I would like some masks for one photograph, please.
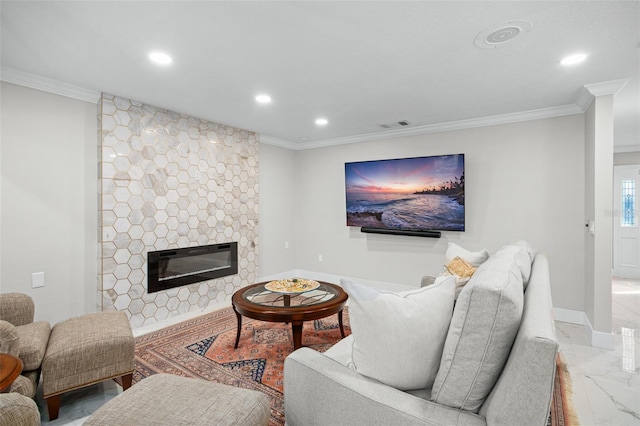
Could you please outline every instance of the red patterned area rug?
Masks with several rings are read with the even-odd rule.
[[[236,316],[231,308],[226,308],[136,338],[134,383],[157,373],[168,373],[186,377],[193,377],[260,391],[269,396],[271,404],[271,426],[284,425],[283,374],[284,360],[293,350],[291,324],[263,322],[243,317],[241,336],[238,349],[234,349],[237,326]],[[303,327],[302,345],[323,352],[341,339],[336,314],[324,319],[306,322]],[[350,334],[348,311],[344,309],[345,334]]]
[[[548,426],[579,426],[578,418],[571,400],[572,390],[571,380],[569,371],[560,353],[558,353],[556,359],[556,372],[550,413]]]

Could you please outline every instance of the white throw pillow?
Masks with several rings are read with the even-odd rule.
[[[459,257],[474,266],[478,267],[488,259],[490,255],[486,249],[476,252],[472,252],[454,243],[448,242],[448,248],[445,255],[446,256],[447,262],[451,262],[455,257]]]
[[[401,390],[425,389],[431,387],[438,370],[445,340],[453,310],[455,283],[455,277],[439,277],[433,285],[406,292],[396,293],[382,291],[345,280],[340,280],[349,297],[349,318],[353,337],[352,364],[354,369],[364,375]]]

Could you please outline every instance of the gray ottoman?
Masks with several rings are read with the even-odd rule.
[[[235,425],[249,426],[256,425],[268,425],[270,414],[270,404],[267,396],[257,391],[191,378],[186,378],[168,374],[157,374],[144,379],[102,406],[87,419],[83,426],[100,425],[172,426],[185,425],[202,425],[206,424],[222,426]]]

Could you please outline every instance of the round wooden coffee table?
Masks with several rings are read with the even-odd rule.
[[[4,392],[8,392],[11,385],[15,379],[19,376],[22,371],[23,365],[22,361],[18,358],[8,354],[0,353],[0,393]]]
[[[242,316],[263,321],[292,323],[294,350],[302,347],[302,332],[303,322],[323,318],[337,313],[342,337],[346,337],[344,333],[342,312],[348,296],[339,286],[320,281],[319,288],[302,293],[286,294],[269,291],[265,287],[266,282],[250,285],[235,292],[232,298],[232,305],[237,317],[237,334],[234,348],[238,348],[242,325]]]

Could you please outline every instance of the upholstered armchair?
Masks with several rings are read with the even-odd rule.
[[[51,330],[50,324],[45,321],[34,322],[34,303],[31,297],[25,294],[15,293],[0,294],[0,353],[7,353],[20,358],[23,363],[23,373],[14,381],[9,392],[15,392],[30,398],[35,397],[42,362],[44,357]]]
[[[0,393],[0,426],[39,426],[41,423],[39,410],[34,400],[25,396],[15,393]]]

